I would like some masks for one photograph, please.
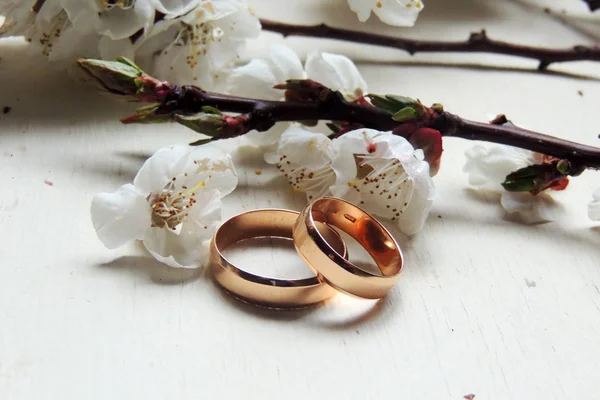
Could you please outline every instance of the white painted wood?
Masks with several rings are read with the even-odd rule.
[[[47,64],[25,59],[20,40],[0,41],[0,107],[11,105],[13,111],[0,117],[0,255],[0,400],[44,399],[189,399],[238,398],[459,399],[472,392],[480,399],[596,399],[600,351],[600,228],[586,218],[587,203],[600,180],[597,173],[587,172],[557,197],[565,211],[554,224],[523,226],[504,215],[495,196],[470,192],[462,168],[467,141],[447,140],[442,170],[435,180],[441,194],[423,232],[411,239],[398,235],[406,253],[407,267],[397,287],[380,302],[360,301],[341,295],[318,309],[292,313],[267,311],[243,305],[223,294],[201,271],[171,270],[156,263],[135,245],[114,251],[106,250],[95,236],[89,217],[89,202],[96,192],[113,190],[133,177],[145,157],[163,145],[194,140],[194,134],[175,126],[121,126],[117,119],[131,107],[99,96],[59,71],[46,71]],[[332,42],[292,39],[287,41],[302,52],[314,48],[345,52],[356,58],[398,61],[401,65],[364,63],[360,66],[373,92],[391,92],[418,97],[426,103],[443,102],[447,109],[473,119],[485,120],[490,113],[505,112],[519,125],[598,145],[597,111],[600,101],[599,64],[583,63],[553,67],[573,74],[593,76],[593,80],[509,70],[534,66],[533,62],[492,55],[423,55],[412,58],[400,52]],[[586,37],[546,16],[508,1],[430,0],[417,28],[402,33],[424,37],[463,38],[470,31],[484,27],[495,37],[547,46],[590,43]],[[221,144],[233,152],[241,175],[240,186],[225,202],[224,216],[262,207],[301,208],[305,198],[292,192],[256,150],[234,149],[242,142],[236,140]],[[254,1],[255,12],[266,17],[311,23],[323,20],[350,27],[358,25],[343,1]],[[240,248],[234,256],[266,272],[289,277],[285,264],[297,262],[292,250],[283,246],[272,251],[263,242],[259,249]],[[266,34],[248,54],[256,54],[277,37]],[[440,67],[441,62],[503,66],[500,70],[474,66]],[[394,32],[373,21],[362,29]]]

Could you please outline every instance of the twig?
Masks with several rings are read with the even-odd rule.
[[[600,0],[583,0],[584,2],[588,4],[588,6],[592,12],[598,9],[600,9]]]
[[[239,136],[253,129],[264,131],[272,127],[276,122],[314,120],[343,121],[362,125],[369,128],[386,131],[392,130],[402,124],[391,119],[391,114],[379,108],[346,102],[339,93],[335,92],[323,100],[309,103],[259,100],[206,92],[195,86],[173,86],[173,90],[167,96],[156,114],[180,114],[191,115],[201,112],[203,107],[210,106],[225,112],[233,112],[243,114],[243,129],[237,128],[234,133],[229,133],[226,137]],[[589,146],[524,129],[510,124],[482,123],[471,121],[445,111],[439,111],[427,126],[438,129],[443,136],[490,142],[522,148],[570,161],[574,170],[581,172],[584,168],[600,169],[600,148]]]
[[[539,61],[538,70],[543,71],[552,63],[579,61],[593,61],[600,62],[600,47],[578,45],[573,47],[556,49],[522,45],[491,39],[487,35],[485,30],[472,33],[466,41],[429,41],[395,37],[331,27],[325,24],[313,25],[299,25],[282,23],[265,19],[260,19],[264,30],[275,32],[288,36],[300,36],[342,40],[366,44],[384,46],[406,51],[412,55],[425,52],[489,53],[501,54],[533,59]],[[590,7],[600,7],[600,0],[590,0]]]

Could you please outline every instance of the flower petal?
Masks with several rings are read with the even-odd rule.
[[[271,146],[277,143],[280,139],[283,133],[290,127],[290,123],[281,122],[278,123],[272,128],[265,132],[260,132],[255,130],[247,133],[244,137],[247,143],[251,146],[258,147],[262,147]],[[279,160],[279,156],[275,154],[276,158],[277,159],[273,162],[266,161],[271,164],[276,164]],[[265,152],[265,160],[269,160],[268,152]]]
[[[507,175],[519,169],[541,162],[541,155],[530,151],[508,146],[497,146],[485,147],[481,145],[476,145],[465,152],[467,161],[463,169],[469,176],[469,183],[475,186],[497,190],[503,190],[501,184],[505,179]]]
[[[593,194],[593,201],[589,203],[588,210],[588,214],[590,219],[596,221],[600,220],[600,186]]]
[[[203,266],[208,262],[209,253],[207,245],[221,220],[221,201],[219,191],[204,192],[197,196],[197,203],[193,206],[200,212],[185,219],[178,233],[172,231],[167,228],[159,228],[155,227],[148,230],[144,239],[144,244],[147,249],[157,260],[173,267],[184,268],[195,268]]]
[[[356,13],[360,22],[364,22],[367,21],[371,14],[372,9],[371,0],[348,0],[348,3],[352,11]]]
[[[336,153],[331,140],[325,135],[320,133],[316,133],[300,127],[293,126],[286,129],[282,135],[279,143],[278,154],[285,158],[285,162],[301,165],[306,168],[315,170],[323,167],[331,163]]]
[[[532,224],[553,221],[560,207],[553,198],[546,193],[541,193],[537,195],[533,195],[527,192],[508,192],[504,191],[501,197],[501,203],[504,209],[510,214],[517,214],[525,224]]]
[[[271,46],[269,53],[269,59],[272,71],[277,81],[276,83],[285,83],[286,80],[293,79],[302,79],[307,78],[301,61],[296,53],[292,49],[287,46],[275,44]]]
[[[400,216],[396,217],[397,221],[397,225],[402,232],[407,235],[412,235],[418,232],[422,229],[431,209],[433,202],[433,200],[423,197],[417,192],[415,192],[407,208],[404,209]]]
[[[425,6],[421,0],[378,0],[375,8],[373,8],[373,12],[379,17],[381,21],[389,25],[398,26],[413,26],[419,14]]]
[[[147,1],[136,1],[134,7],[130,9],[124,9],[120,7],[114,7],[99,14],[98,25],[96,28],[97,32],[114,40],[126,39],[141,30],[149,27],[152,23],[155,15],[153,9]]]
[[[187,190],[197,187],[201,187],[203,191],[217,190],[222,198],[233,191],[237,185],[238,181],[238,176],[233,163],[231,156],[218,147],[210,144],[196,147],[190,147],[188,152],[179,161],[173,168],[177,178],[177,186],[181,185],[185,185]]]
[[[139,192],[144,193],[159,192],[179,173],[178,164],[185,155],[190,151],[191,147],[184,145],[173,145],[168,147],[162,148],[157,151],[144,163],[134,180],[133,184]]]
[[[113,60],[119,57],[124,57],[130,59],[135,59],[135,54],[133,45],[130,39],[128,38],[118,40],[114,40],[106,36],[102,36],[99,41],[98,45],[101,58],[107,60]]]
[[[348,57],[341,55],[326,53],[319,53],[315,52],[308,55],[305,67],[308,78],[318,82],[328,87],[333,90],[339,91],[350,101],[356,100],[366,94],[368,90],[365,82],[355,65]]]
[[[253,97],[268,100],[280,100],[284,92],[273,88],[278,82],[271,68],[271,64],[267,60],[261,59],[255,59],[243,66],[235,69],[229,74],[226,91],[231,94],[246,97]]]
[[[143,238],[146,231],[151,225],[151,210],[145,196],[137,191],[133,185],[128,184],[123,186],[115,192],[111,193],[101,193],[94,196],[91,206],[91,216],[94,227],[99,238],[108,249],[116,248],[132,240]]]

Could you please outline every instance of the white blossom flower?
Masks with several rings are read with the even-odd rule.
[[[287,46],[281,45],[272,45],[269,50],[268,57],[254,59],[245,65],[231,70],[226,78],[225,91],[231,94],[268,100],[283,100],[284,92],[273,87],[290,79],[305,79],[306,75],[301,61],[295,52]],[[250,145],[259,147],[272,146],[277,143],[283,132],[291,125],[282,122],[265,132],[251,131],[243,137]]]
[[[267,58],[258,58],[254,59],[245,65],[232,70],[229,75],[226,89],[229,93],[241,96],[258,98],[268,100],[281,100],[283,97],[283,91],[272,88],[278,84],[284,83],[288,80],[293,79],[306,79],[307,77],[301,61],[295,52],[289,47],[282,45],[271,45]]]
[[[413,26],[419,14],[424,9],[424,4],[422,0],[348,0],[350,8],[357,14],[360,21],[365,22],[373,12],[378,16],[380,20],[387,24],[397,26]]]
[[[269,100],[282,100],[285,92],[272,88],[276,85],[284,83],[288,80],[295,79],[311,79],[343,94],[348,101],[354,101],[362,97],[367,91],[367,85],[353,62],[347,57],[340,55],[314,52],[308,55],[304,68],[300,59],[294,51],[285,45],[272,45],[268,57],[255,59],[243,66],[231,70],[228,74],[225,91],[231,94]],[[266,132],[251,132],[245,136],[250,144],[256,146],[268,146],[277,142],[283,132],[290,124],[278,123],[275,127]]]
[[[134,240],[142,240],[146,248],[156,259],[173,267],[198,267],[206,263],[208,256],[208,244],[221,219],[221,198],[231,192],[237,184],[237,175],[229,155],[215,147],[206,145],[197,147],[181,146],[173,146],[161,149],[146,161],[135,178],[132,184],[126,184],[115,192],[98,194],[93,199],[91,209],[92,222],[98,236],[105,246],[112,249]]]
[[[34,10],[30,1],[16,0],[0,0],[0,12],[6,19],[0,30],[0,36],[13,35],[24,35],[47,56],[52,59],[83,57],[100,57],[108,59],[124,56],[134,60],[161,79],[169,79],[176,83],[196,83],[209,90],[223,68],[238,58],[240,49],[247,39],[258,36],[261,27],[258,19],[242,0],[132,0],[110,1],[86,0],[47,0]]]
[[[476,145],[466,151],[467,161],[463,169],[469,176],[469,184],[483,189],[501,193],[501,205],[510,214],[516,214],[526,223],[534,223],[545,222],[554,220],[558,205],[548,193],[544,192],[534,195],[528,192],[507,192],[501,185],[509,174],[515,171],[528,166],[543,163],[543,155],[526,150],[508,146],[497,146],[485,147],[481,145]]]
[[[593,201],[589,203],[588,210],[588,214],[590,219],[596,221],[600,220],[600,187],[596,189],[596,190],[593,194]]]
[[[286,178],[294,190],[305,193],[309,201],[329,194],[329,187],[334,184],[336,179],[334,171],[331,166],[333,160],[336,155],[332,142],[328,137],[320,133],[315,133],[300,127],[290,127],[282,134],[275,152],[265,154],[265,159],[268,163],[276,165],[279,170]]]
[[[364,207],[367,211],[384,218],[396,221],[400,230],[409,235],[416,233],[422,228],[427,217],[435,196],[435,188],[429,173],[429,165],[424,160],[423,150],[416,150],[405,138],[394,135],[390,132],[381,132],[370,129],[359,129],[345,134],[334,140],[338,154],[332,164],[337,176],[335,185],[330,188],[334,196],[343,197]]]
[[[282,136],[276,152],[266,155],[265,159],[272,164],[276,164],[281,173],[286,177],[294,190],[305,193],[310,200],[329,195],[342,197],[363,207],[368,212],[381,217],[396,221],[400,229],[407,234],[412,234],[421,229],[430,209],[435,193],[427,162],[423,161],[423,152],[412,147],[408,141],[391,133],[365,129],[349,132],[339,138],[332,140],[322,134],[309,131],[303,128],[291,127]]]
[[[211,89],[220,79],[224,69],[239,58],[239,53],[246,40],[259,36],[261,27],[258,19],[242,0],[213,0],[211,1],[201,1],[193,11],[179,17],[175,21],[167,20],[158,22],[148,36],[147,40],[138,50],[139,57],[152,58],[154,74],[161,79],[167,79],[179,84],[186,83],[196,84],[207,90]]]
[[[333,90],[340,91],[348,101],[353,101],[359,99],[368,92],[367,86],[363,78],[354,63],[346,56],[335,54],[314,52],[308,55],[305,66],[306,72],[309,78],[322,84]]]

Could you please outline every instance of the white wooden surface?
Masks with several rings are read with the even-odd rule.
[[[0,41],[0,107],[11,105],[13,111],[0,117],[0,399],[186,399],[241,398],[460,399],[473,392],[477,399],[597,399],[600,350],[600,228],[587,219],[586,206],[600,175],[589,171],[557,197],[565,212],[553,223],[527,227],[504,215],[495,196],[471,192],[462,171],[466,141],[447,140],[442,169],[436,180],[440,196],[423,232],[410,239],[398,235],[408,261],[403,277],[388,297],[378,302],[359,301],[341,295],[317,309],[292,313],[267,311],[243,305],[227,297],[200,271],[171,270],[154,262],[136,245],[111,252],[96,239],[88,214],[91,196],[130,181],[146,156],[163,145],[194,140],[194,134],[174,126],[121,126],[117,119],[130,109],[119,102],[104,98],[68,77],[64,71],[47,71],[46,64],[24,58],[20,40]],[[523,126],[598,145],[597,109],[600,102],[599,64],[583,63],[553,67],[577,77],[524,72],[533,62],[492,55],[425,55],[412,58],[401,52],[338,43],[291,39],[287,42],[302,52],[312,48],[343,52],[365,62],[360,67],[373,92],[389,92],[418,97],[426,103],[441,102],[449,109],[471,119],[485,120],[491,113],[503,112]],[[493,37],[549,46],[591,42],[588,38],[549,17],[508,1],[430,0],[419,24],[405,35],[463,39],[469,31],[486,27]],[[239,188],[226,200],[224,216],[262,207],[301,208],[305,198],[291,193],[274,169],[263,164],[259,152],[246,149],[234,152],[241,177]],[[325,20],[340,26],[358,26],[343,0],[278,1],[254,0],[254,9],[260,16],[310,23]],[[263,241],[261,248],[239,248],[234,257],[257,271],[290,277],[300,264],[289,246],[273,250]],[[267,33],[249,54],[258,54],[265,43],[282,40]],[[361,28],[374,31],[393,31],[373,21]],[[368,62],[375,59],[388,61],[384,66]],[[232,150],[240,141],[222,144]]]

